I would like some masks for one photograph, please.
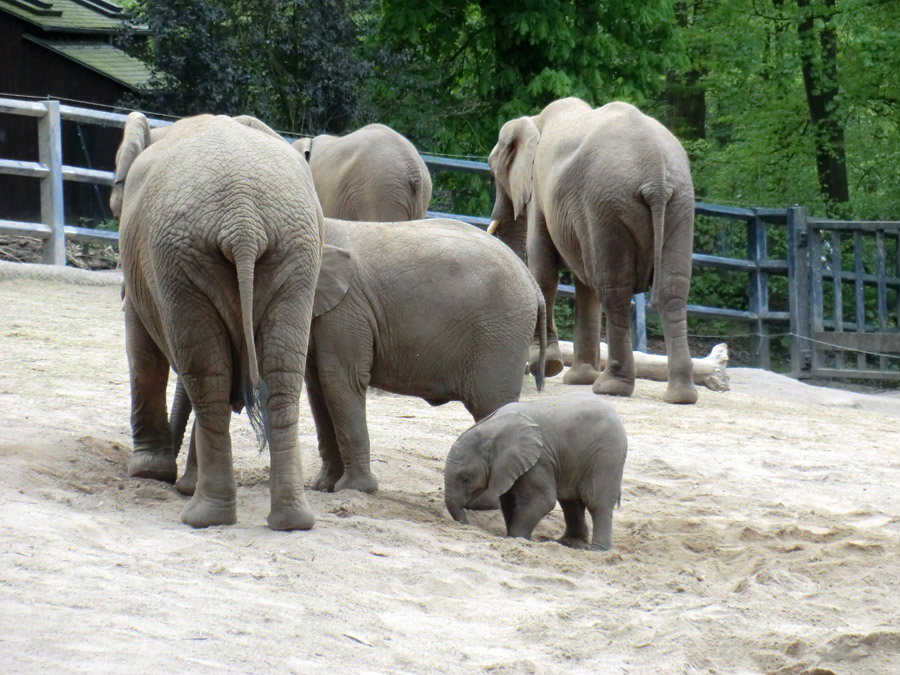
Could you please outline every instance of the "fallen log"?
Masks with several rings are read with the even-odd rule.
[[[695,384],[707,387],[711,390],[720,392],[729,390],[729,377],[727,373],[728,352],[726,343],[719,343],[713,347],[709,355],[704,358],[693,358],[693,380]],[[663,355],[647,354],[643,352],[635,351],[634,356],[636,377],[640,379],[646,379],[658,381],[666,381],[668,377],[667,370],[667,357]],[[574,352],[572,342],[560,340],[559,345],[565,366],[572,366]],[[607,359],[608,348],[606,342],[601,342],[601,368],[605,367]]]

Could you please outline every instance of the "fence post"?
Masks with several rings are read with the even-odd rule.
[[[64,225],[64,214],[61,142],[61,123],[59,101],[43,101],[47,113],[38,119],[39,142],[39,162],[48,169],[48,174],[40,179],[41,209],[42,222],[51,228],[50,236],[42,245],[43,264],[66,265],[66,243]]]
[[[634,313],[633,320],[634,330],[632,338],[633,344],[633,350],[647,353],[646,318],[646,298],[645,293],[638,293],[633,296],[634,306]]]
[[[809,376],[811,365],[810,320],[810,271],[809,248],[809,231],[806,208],[795,206],[787,209],[788,261],[788,280],[791,344],[791,376],[798,379]]]
[[[749,295],[749,310],[757,315],[750,341],[751,352],[755,357],[757,367],[766,370],[771,370],[769,328],[765,320],[768,313],[768,291],[767,286],[768,274],[760,269],[761,265],[767,258],[766,224],[757,216],[747,222],[747,236],[748,256],[754,263],[756,267],[750,274]]]

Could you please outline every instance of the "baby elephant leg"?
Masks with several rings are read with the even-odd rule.
[[[612,530],[613,506],[598,506],[590,509],[593,522],[593,529],[591,545],[590,549],[605,551],[609,550],[612,546]]]
[[[508,536],[530,539],[534,529],[541,519],[552,511],[556,503],[556,491],[555,478],[552,471],[538,464],[524,474],[516,481],[511,489],[500,498],[500,505],[506,522]]]
[[[588,528],[585,517],[585,505],[579,498],[570,500],[559,500],[565,519],[566,529],[563,535],[557,542],[563,545],[578,549],[589,549],[591,545]]]

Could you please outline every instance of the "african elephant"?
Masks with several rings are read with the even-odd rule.
[[[488,160],[498,186],[489,232],[495,232],[521,255],[527,250],[528,265],[540,285],[548,308],[554,307],[560,263],[573,272],[575,291],[574,363],[563,380],[571,384],[592,384],[594,393],[627,396],[633,393],[635,372],[631,344],[629,315],[631,296],[652,287],[651,301],[662,321],[668,358],[668,385],[664,400],[673,403],[696,403],[697,397],[687,340],[686,307],[691,275],[694,217],[694,195],[687,156],[677,139],[662,125],[627,103],[613,102],[595,110],[577,98],[553,101],[538,116],[517,118],[504,124]],[[563,370],[552,311],[548,312],[547,376]],[[603,372],[599,372],[600,302],[606,308],[609,361]]]
[[[553,509],[558,499],[563,511],[566,528],[560,543],[571,547],[604,550],[611,548],[612,511],[620,497],[624,463],[627,451],[627,438],[621,421],[609,404],[590,393],[576,393],[530,401],[510,403],[464,432],[450,449],[445,468],[445,501],[452,518],[467,524],[465,509],[474,499],[499,500],[509,536],[529,539],[537,523]],[[591,513],[593,527],[590,539],[584,508]]]
[[[348,220],[389,222],[424,218],[431,199],[432,183],[428,170],[413,144],[398,132],[381,124],[371,124],[342,137],[324,135],[297,140],[292,145],[308,159],[314,177],[316,190],[325,216]]]
[[[245,408],[263,447],[269,443],[272,469],[270,528],[283,530],[311,528],[315,521],[306,499],[297,436],[299,405],[316,282],[323,257],[322,216],[308,166],[289,145],[260,122],[205,115],[188,118],[151,134],[147,119],[140,113],[130,114],[118,152],[111,207],[120,220],[120,253],[124,276],[123,294],[132,401],[133,454],[128,467],[129,475],[173,482],[177,472],[166,412],[165,390],[170,366],[176,370],[194,407],[199,469],[196,492],[181,512],[182,521],[195,527],[236,523],[236,488],[229,431],[231,411]]]
[[[430,220],[392,223],[358,223],[325,218],[324,242],[350,254],[334,266],[324,261],[317,289],[317,305],[333,309],[314,312],[306,372],[307,391],[317,430],[322,469],[311,486],[318,490],[354,489],[375,493],[379,484],[370,469],[370,450],[366,419],[366,390],[371,386],[395,393],[420,397],[434,405],[460,400],[476,421],[482,419],[499,407],[519,398],[531,337],[538,329],[542,354],[546,345],[544,304],[539,289],[523,263],[505,246],[474,226],[450,220]],[[542,359],[533,371],[538,389],[543,389]],[[190,459],[179,490],[190,492]],[[352,269],[348,286],[346,272],[338,268],[349,263]]]

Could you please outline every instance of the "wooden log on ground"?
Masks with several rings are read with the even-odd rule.
[[[713,347],[710,353],[706,358],[693,358],[693,380],[696,385],[705,386],[711,390],[720,392],[729,390],[729,378],[727,373],[728,353],[726,343],[719,343]],[[660,381],[666,381],[668,377],[667,370],[667,357],[663,355],[658,355],[635,351],[634,355],[636,378]],[[560,340],[559,345],[566,367],[572,365],[574,352],[572,342]],[[601,369],[606,365],[608,350],[606,342],[601,342]]]

